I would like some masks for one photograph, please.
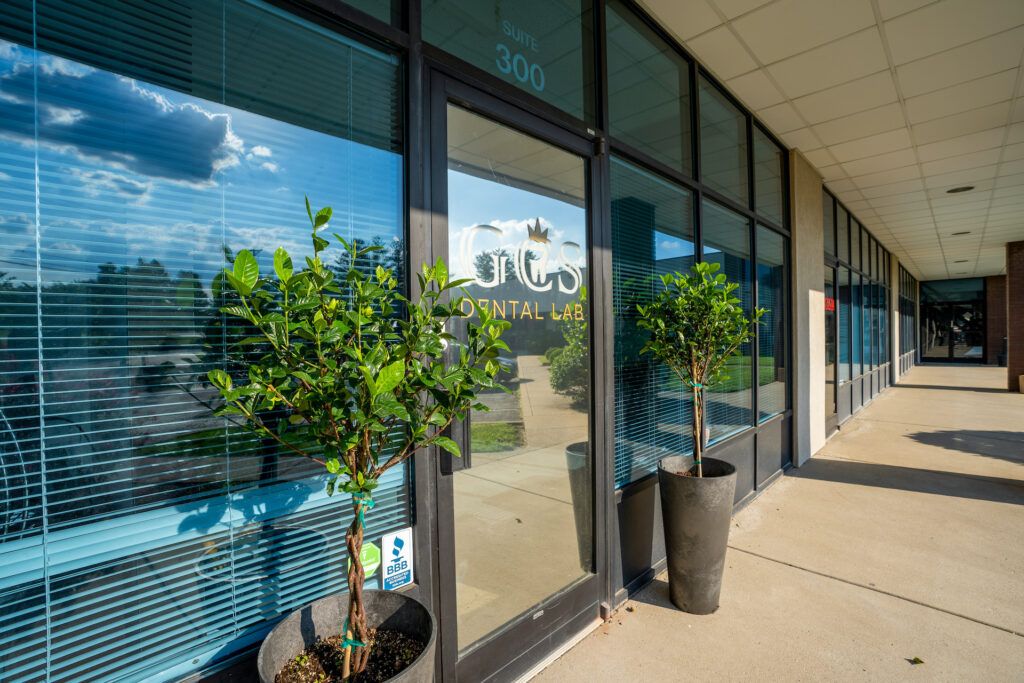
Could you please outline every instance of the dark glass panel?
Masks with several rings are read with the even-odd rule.
[[[702,77],[699,81],[700,113],[700,144],[701,180],[710,187],[747,207],[749,200],[746,116],[714,86]]]
[[[633,12],[621,2],[611,1],[606,8],[609,122],[611,135],[667,165],[688,175],[692,175],[692,142],[690,130],[690,88],[688,64],[670,45],[660,38]]]
[[[780,226],[784,226],[784,151],[755,125],[753,133],[754,170],[756,209],[758,214]]]
[[[823,221],[824,251],[827,256],[836,256],[836,231],[835,208],[835,200],[827,193],[823,193]]]
[[[593,120],[594,83],[592,10],[590,0],[523,0],[519,2],[503,2],[499,0],[424,0],[422,4],[422,29],[423,39],[574,116],[589,121]]]

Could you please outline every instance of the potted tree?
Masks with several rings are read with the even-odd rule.
[[[693,265],[689,274],[672,273],[660,276],[664,287],[649,304],[636,306],[640,315],[636,325],[650,334],[641,352],[649,354],[667,366],[692,392],[693,454],[669,456],[660,460],[658,470],[671,600],[679,609],[696,614],[708,614],[717,610],[736,482],[736,469],[725,461],[703,457],[706,441],[706,391],[724,378],[725,363],[752,337],[753,328],[765,311],[757,308],[748,319],[735,292],[739,284],[729,282],[716,263],[702,262]]]
[[[247,322],[255,332],[235,345],[248,356],[244,377],[213,369],[208,377],[225,402],[219,411],[286,450],[321,464],[327,475],[327,494],[346,493],[352,507],[352,520],[346,531],[348,596],[330,596],[286,617],[265,640],[257,659],[261,680],[270,683],[284,671],[284,680],[433,680],[435,621],[425,607],[402,592],[364,591],[365,574],[361,558],[366,518],[374,506],[373,493],[381,476],[422,449],[437,447],[459,456],[459,447],[444,431],[472,409],[485,410],[477,392],[497,386],[498,355],[509,348],[499,337],[511,325],[468,300],[476,319],[465,322],[466,337],[456,345],[448,323],[468,315],[462,311],[466,299],[457,293],[466,280],[451,281],[444,262],[423,266],[417,275],[419,295],[403,296],[395,271],[372,263],[375,246],[364,247],[335,235],[346,252],[334,269],[322,257],[330,242],[324,236],[333,211],[327,206],[314,214],[307,199],[306,207],[312,229],[313,254],[297,272],[290,256],[282,247],[274,252],[274,275],[262,276],[254,254],[241,250],[223,276],[238,301],[222,311]]]

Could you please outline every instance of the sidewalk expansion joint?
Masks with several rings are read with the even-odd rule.
[[[730,544],[727,548],[752,556],[822,577],[874,592],[926,608],[941,612],[988,627],[999,630],[1018,637],[1024,638],[1024,633],[957,612],[933,605],[872,586],[826,573],[804,567],[782,560],[774,558],[752,551],[737,547]]]

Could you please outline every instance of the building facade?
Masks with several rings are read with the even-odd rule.
[[[485,396],[489,408],[453,429],[465,457],[423,453],[383,481],[368,523],[367,540],[412,528],[415,593],[439,618],[439,676],[445,680],[510,680],[526,673],[612,611],[665,566],[655,464],[662,456],[691,449],[690,390],[640,352],[636,307],[658,291],[660,275],[712,260],[736,283],[744,306],[768,311],[709,398],[709,454],[737,466],[739,506],[818,450],[831,432],[918,361],[919,282],[834,193],[799,151],[790,150],[660,24],[632,0],[352,0],[126,0],[86,3],[63,0],[15,0],[0,7],[0,606],[0,681],[195,680],[250,661],[255,647],[282,615],[344,587],[344,542],[351,509],[325,493],[322,473],[211,413],[216,394],[204,379],[214,367],[237,372],[214,277],[244,248],[268,266],[277,245],[298,257],[309,252],[304,200],[333,208],[332,232],[381,247],[373,261],[408,277],[422,262],[443,258],[480,304],[511,322],[505,393]]]

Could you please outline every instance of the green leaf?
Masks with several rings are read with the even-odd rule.
[[[332,216],[332,207],[324,207],[318,211],[314,219],[314,229],[318,230],[327,224],[330,220]]]
[[[282,282],[287,283],[293,274],[293,265],[291,257],[283,247],[279,247],[275,250],[274,257],[274,265],[275,273]]]
[[[314,218],[312,213],[310,203],[308,197],[309,196],[305,196],[305,205],[306,209],[311,225],[314,223]]]
[[[257,260],[250,250],[242,250],[238,254],[234,263],[232,273],[236,279],[245,284],[250,290],[255,287],[259,278],[259,268]]]
[[[439,446],[451,454],[457,457],[461,457],[461,451],[457,443],[448,437],[440,436],[434,437],[434,442]]]
[[[396,388],[401,382],[405,375],[405,364],[403,360],[397,360],[381,370],[376,380],[377,393],[383,393],[390,392]]]
[[[244,282],[236,277],[231,271],[224,270],[224,276],[235,291],[242,296],[249,296],[252,292],[252,288]],[[241,317],[248,317],[247,313],[246,315]]]
[[[207,376],[212,385],[219,389],[226,390],[230,390],[232,386],[232,380],[228,373],[220,369],[213,369],[208,372]]]

